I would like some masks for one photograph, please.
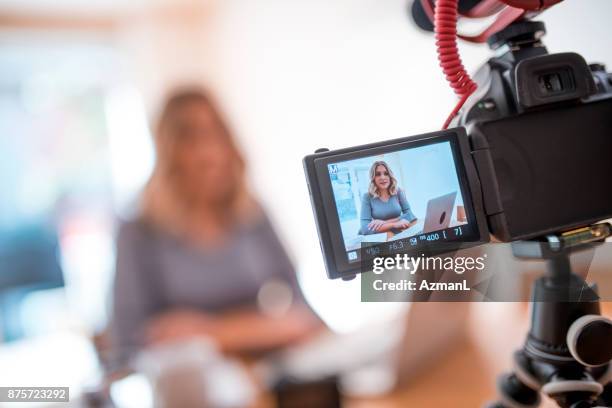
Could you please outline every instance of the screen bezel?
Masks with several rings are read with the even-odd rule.
[[[317,224],[329,277],[334,278],[361,273],[361,261],[349,262],[340,227],[340,222],[329,175],[328,164],[349,161],[355,159],[405,150],[438,143],[449,142],[456,168],[458,181],[466,212],[470,234],[460,241],[445,241],[439,245],[456,249],[477,245],[488,241],[488,234],[478,179],[471,157],[467,136],[463,128],[437,132],[334,151],[330,151],[309,156],[304,161],[308,177]],[[414,251],[422,252],[424,248],[418,248]],[[408,253],[412,251],[403,251],[398,253]]]

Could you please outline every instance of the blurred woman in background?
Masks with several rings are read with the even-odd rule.
[[[220,115],[205,92],[193,89],[176,93],[168,99],[161,113],[155,135],[157,159],[153,173],[143,193],[141,212],[138,218],[121,226],[118,238],[117,268],[114,289],[114,338],[120,355],[128,356],[145,346],[204,337],[212,339],[223,351],[234,352],[264,351],[293,343],[313,332],[320,324],[303,302],[293,268],[266,215],[248,191],[245,180],[245,163]]]

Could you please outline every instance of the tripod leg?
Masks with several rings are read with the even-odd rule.
[[[488,408],[537,408],[540,404],[540,396],[539,392],[529,387],[522,382],[515,373],[500,376],[497,383],[497,389],[499,397],[499,401],[488,406]]]
[[[599,383],[595,381],[589,381],[584,379],[574,380],[555,379],[542,387],[542,392],[557,402],[561,407],[590,407],[602,392],[604,387]]]
[[[603,391],[598,400],[598,404],[603,407],[608,407],[612,406],[612,382],[605,385],[605,386]]]
[[[606,407],[612,406],[612,362],[606,368],[601,375],[596,378],[604,387],[603,391],[600,395],[597,402],[598,402],[599,406]]]

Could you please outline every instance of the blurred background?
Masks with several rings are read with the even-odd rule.
[[[337,148],[437,130],[456,101],[438,67],[433,37],[419,31],[409,19],[405,0],[290,0],[0,0],[0,269],[0,385],[70,385],[76,394],[101,375],[93,337],[107,328],[115,258],[115,238],[119,219],[129,219],[154,163],[151,125],[168,90],[186,84],[200,84],[214,92],[247,160],[249,186],[264,206],[295,266],[307,302],[335,335],[347,336],[368,332],[367,340],[352,344],[353,350],[401,338],[403,353],[415,353],[423,339],[408,340],[405,335],[411,324],[422,324],[405,303],[360,303],[359,280],[339,282],[326,279],[301,164],[302,157],[320,147]],[[540,16],[549,30],[544,40],[550,52],[578,51],[589,62],[612,63],[612,39],[608,28],[612,5],[608,0],[567,0]],[[472,363],[485,383],[473,392],[450,384],[449,398],[468,392],[477,401],[492,395],[493,373],[509,363],[509,356],[485,352],[496,335],[512,349],[522,339],[524,305],[473,305],[472,326],[494,321],[508,321],[508,332],[502,328],[478,345],[480,360],[456,360],[457,368]],[[461,45],[462,58],[471,73],[491,55],[487,46]],[[145,394],[131,393],[133,406],[143,407],[150,403]],[[431,395],[441,385],[434,382],[412,388]],[[377,406],[375,400],[352,401],[355,406]],[[380,403],[394,407],[393,399]],[[427,312],[437,316],[433,304]],[[137,380],[131,386],[143,390]]]

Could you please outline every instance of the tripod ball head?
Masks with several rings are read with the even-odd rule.
[[[608,346],[612,343],[612,321],[604,316],[594,315],[585,315],[574,321],[570,327],[567,334],[567,344],[571,354],[577,361],[586,366],[591,367],[600,366],[609,363],[612,359],[612,348]]]

